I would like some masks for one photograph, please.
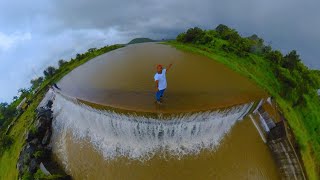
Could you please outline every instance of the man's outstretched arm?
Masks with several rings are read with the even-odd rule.
[[[170,69],[172,65],[173,64],[169,64],[166,69],[166,71],[167,73]]]

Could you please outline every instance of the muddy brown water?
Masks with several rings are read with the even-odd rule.
[[[68,135],[66,139],[65,153],[60,152],[56,153],[57,158],[61,160],[63,156],[67,156],[68,165],[63,165],[67,171],[75,180],[86,179],[169,179],[253,179],[269,179],[271,180],[280,179],[278,170],[272,157],[271,153],[259,136],[254,126],[250,120],[247,118],[242,121],[237,123],[233,128],[232,132],[226,136],[217,149],[212,151],[205,150],[196,155],[187,155],[180,158],[167,156],[156,156],[149,160],[145,161],[132,160],[125,158],[119,158],[112,160],[105,160],[101,153],[93,148],[87,141],[73,141],[72,136]]]
[[[144,43],[129,46],[104,54],[75,69],[61,80],[58,84],[64,94],[92,103],[99,105],[139,112],[175,113],[208,110],[224,108],[257,100],[267,96],[266,93],[246,78],[234,72],[223,65],[206,57],[191,53],[178,50],[167,45],[152,43]],[[191,154],[178,157],[169,155],[164,156],[159,154],[145,161],[133,160],[122,156],[115,159],[106,159],[101,152],[94,148],[90,141],[85,139],[75,140],[72,135],[72,129],[69,129],[70,133],[61,141],[59,134],[54,137],[53,142],[64,141],[64,146],[53,143],[53,151],[58,161],[74,179],[202,179],[279,179],[279,172],[270,152],[261,139],[257,131],[248,117],[236,123],[215,150],[206,149],[197,154]],[[155,97],[154,82],[153,78],[157,64],[167,65],[173,63],[172,69],[167,74],[168,87],[165,93],[164,104],[160,106],[154,104]]]
[[[79,67],[63,78],[58,84],[66,94],[79,99],[106,106],[136,111],[155,112],[186,112],[202,110],[208,110],[226,107],[259,99],[267,94],[246,78],[234,72],[223,65],[211,59],[197,54],[181,51],[167,45],[152,43],[144,43],[132,45],[107,53],[96,58]],[[156,72],[156,64],[167,65],[173,63],[172,69],[167,74],[168,87],[165,92],[164,100],[164,104],[160,107],[154,103],[155,99],[155,86],[153,77]]]

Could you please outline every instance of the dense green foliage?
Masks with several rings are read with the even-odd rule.
[[[243,37],[235,30],[223,25],[219,25],[213,30],[203,30],[196,27],[178,35],[175,41],[168,43],[178,48],[191,51],[205,55],[223,63],[240,73],[255,81],[259,85],[270,93],[274,97],[295,135],[309,179],[319,179],[320,167],[320,101],[316,91],[320,88],[320,74],[318,70],[311,70],[303,64],[297,52],[293,50],[284,56],[279,50],[273,50],[271,46],[265,44],[263,39],[260,38],[255,34],[249,37]]]
[[[3,126],[7,119],[11,119],[15,116],[16,112],[16,110],[14,106],[4,102],[5,103],[0,103],[0,129]]]
[[[58,81],[75,68],[81,65],[95,57],[110,51],[123,47],[123,45],[114,45],[110,46],[106,46],[99,49],[93,48],[89,49],[86,53],[81,54],[77,54],[76,58],[68,61],[59,60],[59,68],[51,67],[53,68],[47,68],[44,73],[44,77],[39,77],[31,81],[31,87],[27,89],[19,89],[19,97],[14,97],[12,104],[4,103],[0,103],[0,120],[2,124],[0,128],[0,179],[17,179],[17,172],[16,165],[19,154],[25,142],[25,134],[26,130],[35,131],[34,124],[33,124],[35,117],[35,110],[42,99],[49,86]],[[45,176],[39,172],[33,178],[30,174],[26,173],[22,179],[52,179],[57,178],[57,175]],[[15,108],[24,98],[28,98],[29,104],[23,111],[16,112]],[[36,156],[41,155],[41,152],[37,152]]]
[[[156,41],[148,38],[136,38],[132,40],[127,44],[130,44],[143,43],[146,42],[154,42]]]
[[[310,70],[302,63],[300,58],[296,51],[294,50],[283,56],[279,50],[274,50],[268,45],[264,45],[264,41],[256,35],[244,38],[239,35],[237,31],[224,25],[220,25],[214,30],[205,31],[197,27],[188,29],[186,33],[182,33],[177,36],[177,42],[188,43],[203,45],[212,48],[218,48],[228,53],[232,53],[240,57],[249,57],[250,54],[254,54],[263,57],[271,63],[273,72],[279,82],[282,86],[280,91],[278,93],[283,96],[294,105],[305,105],[306,102],[304,96],[305,94],[312,95],[316,95],[316,90],[320,87],[318,75],[313,71]],[[221,44],[218,44],[217,39],[224,40]]]
[[[13,138],[7,135],[3,135],[5,136],[1,136],[0,139],[0,154],[1,154],[6,150],[10,148],[10,147],[13,143]]]

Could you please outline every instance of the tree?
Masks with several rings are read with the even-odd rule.
[[[267,52],[265,51],[269,51],[272,49],[268,49],[268,47],[265,48],[264,44],[264,40],[261,38],[260,38],[255,34],[252,35],[245,39],[248,39],[250,43],[251,49],[250,47],[250,52],[257,54],[261,54]]]
[[[178,42],[187,43],[202,44],[206,44],[212,41],[212,37],[211,36],[206,34],[206,32],[201,29],[197,27],[195,27],[187,30],[187,32],[179,34],[176,39]]]
[[[32,86],[32,89],[34,89],[38,87],[43,81],[43,77],[39,77],[35,79],[32,79],[30,82]]]
[[[52,66],[50,66],[45,70],[44,71],[45,78],[47,78],[51,77],[55,74],[56,70],[56,68]]]
[[[184,43],[185,41],[185,39],[186,33],[181,33],[177,36],[176,40],[179,42],[180,42]]]
[[[287,68],[291,70],[295,69],[298,65],[298,64],[301,60],[299,55],[296,50],[293,50],[287,54],[283,59],[283,67]]]
[[[221,35],[228,31],[232,30],[227,26],[223,24],[219,24],[216,28],[215,30],[217,31],[219,35]]]
[[[209,35],[205,33],[197,42],[201,44],[205,44],[209,43],[213,40],[212,36]]]
[[[16,96],[15,96],[13,97],[13,101],[15,101],[19,98]]]
[[[268,59],[274,63],[278,65],[281,65],[282,63],[283,56],[281,52],[277,50],[273,51],[272,50],[269,54],[268,52],[267,59]]]
[[[255,41],[255,44],[259,46],[263,46],[264,42],[264,40],[256,35],[257,34],[254,34],[248,37],[248,39],[252,40],[254,43]]]
[[[25,97],[29,94],[29,90],[25,88],[20,88],[18,91],[19,94],[20,92],[20,97]]]
[[[3,102],[1,103],[0,104],[0,113],[3,117],[4,120],[12,119],[14,116],[16,112],[16,111],[15,107],[10,106],[8,103],[4,102]]]
[[[58,62],[59,68],[60,68],[66,64],[67,62],[62,59],[61,58]]]
[[[194,43],[198,40],[200,40],[205,34],[203,30],[197,27],[193,27],[195,28],[191,28],[187,30],[185,37],[185,42]]]
[[[97,50],[95,49],[97,48],[91,48],[87,50],[89,51],[87,52],[91,53]]]
[[[272,50],[272,47],[269,45],[265,46],[262,48],[262,53],[265,55],[269,54]]]
[[[0,128],[1,128],[5,121],[5,119],[1,119],[0,117]]]
[[[237,43],[240,39],[242,39],[241,37],[236,30],[232,29],[231,30],[228,26],[221,24],[217,26],[216,29],[217,32],[219,37],[222,39],[227,40],[233,43]]]
[[[76,59],[79,60],[83,57],[82,56],[81,54],[76,54]]]

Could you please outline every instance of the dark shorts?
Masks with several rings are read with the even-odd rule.
[[[160,100],[164,93],[165,89],[161,90],[160,90],[156,92],[156,100],[159,101],[160,101]]]

